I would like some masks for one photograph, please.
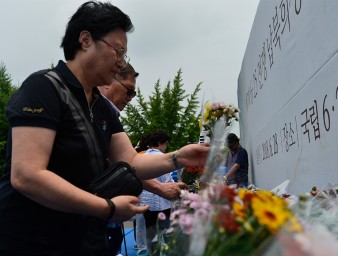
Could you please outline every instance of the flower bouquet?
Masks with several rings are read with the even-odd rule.
[[[225,185],[217,174],[217,170],[224,162],[219,158],[224,152],[226,134],[228,125],[220,119],[212,128],[214,135],[208,157],[203,174],[199,179],[206,186],[195,194],[185,190],[181,191],[181,199],[175,203],[171,216],[171,227],[158,235],[158,240],[162,242],[162,237],[166,237],[165,243],[160,243],[157,249],[162,255],[214,256],[223,255],[304,255],[308,256],[323,255],[336,255],[338,250],[338,214],[337,187],[331,186],[321,191],[314,191],[305,196],[298,197],[285,193],[289,181],[284,182],[271,191],[262,190],[253,186],[238,189]],[[323,242],[319,237],[325,238]]]
[[[206,103],[204,106],[204,112],[201,119],[199,121],[200,128],[204,131],[206,136],[210,138],[212,138],[213,133],[216,122],[221,120],[225,122],[226,126],[231,126],[231,124],[234,120],[237,121],[239,120],[239,109],[235,107],[231,104],[226,104],[223,102],[216,102],[212,103]]]
[[[168,230],[171,234],[171,238],[168,243],[162,246],[161,253],[165,255],[252,255],[274,235],[278,232],[281,227],[287,228],[290,232],[295,232],[301,230],[300,224],[289,208],[286,200],[275,195],[271,192],[262,190],[238,189],[219,184],[212,184],[200,194],[189,193],[188,191],[182,191],[180,204],[177,210],[173,212],[171,216],[172,224],[170,229]]]

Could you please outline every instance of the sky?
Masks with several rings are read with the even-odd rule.
[[[166,86],[168,82],[172,82],[179,69],[182,69],[182,81],[187,94],[191,94],[198,83],[202,82],[198,96],[201,103],[221,101],[237,105],[237,81],[259,0],[116,0],[110,2],[117,6],[131,18],[135,28],[133,32],[128,34],[128,50],[127,55],[131,58],[130,62],[140,74],[136,81],[146,99],[153,93],[155,83],[159,80],[162,87]],[[48,68],[53,64],[57,64],[60,59],[64,60],[63,52],[60,45],[68,20],[81,4],[86,1],[77,0],[0,0],[0,28],[1,34],[0,61],[5,65],[14,85],[20,85],[28,75],[38,70]],[[131,103],[136,103],[135,98]]]

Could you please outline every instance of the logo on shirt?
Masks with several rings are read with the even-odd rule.
[[[36,113],[42,113],[44,110],[44,108],[33,108],[26,106],[27,107],[23,107],[23,112]]]
[[[102,127],[103,131],[106,131],[107,129],[107,121],[106,120],[102,120]]]

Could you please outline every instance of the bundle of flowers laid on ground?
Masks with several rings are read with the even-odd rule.
[[[337,255],[338,249],[338,202],[337,200],[338,186],[329,184],[324,189],[320,189],[317,187],[313,187],[311,191],[297,197],[292,195],[286,200],[290,200],[291,209],[295,215],[297,215],[302,225],[303,231],[301,232],[291,234],[283,229],[280,230],[279,235],[274,238],[273,242],[267,250],[267,255],[282,255],[276,252],[282,252],[289,255],[297,255],[314,256],[318,255],[333,256]]]
[[[228,121],[232,117],[222,115],[219,119],[213,118],[209,119],[216,121],[207,123],[208,119],[207,115],[212,116],[217,116],[218,112],[213,113],[212,111],[205,115],[204,125],[210,125],[209,130],[213,136],[209,155],[202,176],[196,179],[197,175],[191,173],[193,182],[197,181],[204,186],[193,193],[185,190],[181,191],[181,199],[175,203],[171,217],[171,227],[167,230],[159,232],[155,240],[160,241],[164,239],[165,243],[159,242],[156,251],[165,256],[177,255],[192,256],[245,255],[281,255],[314,256],[319,255],[332,256],[337,255],[338,247],[338,213],[337,186],[329,186],[322,190],[315,188],[309,194],[302,196],[289,195],[285,190],[290,181],[284,182],[271,191],[266,191],[253,186],[243,189],[237,189],[223,184],[221,177],[217,173],[220,166],[224,165],[224,154],[225,142],[230,125]],[[210,108],[215,110],[220,107]],[[204,127],[208,131],[208,126]]]
[[[171,216],[172,222],[171,228],[166,231],[170,238],[159,249],[163,255],[186,255],[190,256],[213,255],[287,255],[310,256],[322,255],[329,256],[337,255],[338,247],[338,202],[337,198],[338,186],[328,186],[322,190],[315,189],[308,193],[295,198],[284,193],[278,196],[274,193],[251,186],[245,189],[237,189],[221,184],[214,183],[202,190],[198,194],[182,191],[181,198]],[[291,197],[294,202],[288,202]]]
[[[298,222],[297,218],[293,215],[286,200],[275,195],[271,192],[262,190],[236,189],[220,184],[211,184],[199,194],[182,191],[182,197],[180,203],[172,214],[172,227],[166,232],[171,234],[171,239],[160,248],[163,255],[251,255],[267,242],[269,238],[276,234],[282,226],[291,232],[296,232],[301,231],[301,226]]]
[[[204,112],[201,120],[199,120],[199,124],[201,129],[203,128],[205,135],[211,138],[213,134],[215,125],[216,122],[223,119],[226,124],[226,126],[231,126],[232,121],[238,121],[239,119],[239,109],[234,106],[231,104],[226,104],[223,102],[216,102],[212,103],[206,103],[204,106]]]
[[[301,255],[320,255],[333,256],[337,255],[338,249],[338,185],[327,184],[322,190],[316,186],[315,186],[307,193],[298,197],[295,201],[292,207],[293,211],[300,217],[305,231],[297,236],[293,237],[303,254]]]

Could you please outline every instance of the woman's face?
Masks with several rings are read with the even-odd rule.
[[[91,77],[92,82],[96,84],[94,86],[109,85],[112,83],[114,78],[120,69],[121,69],[126,65],[125,58],[124,59],[127,49],[127,38],[126,34],[122,29],[118,28],[99,39],[93,41],[94,47],[89,50],[90,51],[87,57],[87,65],[86,69],[89,73]]]
[[[158,149],[163,153],[165,153],[167,149],[168,141],[167,142],[161,143],[159,144]]]

